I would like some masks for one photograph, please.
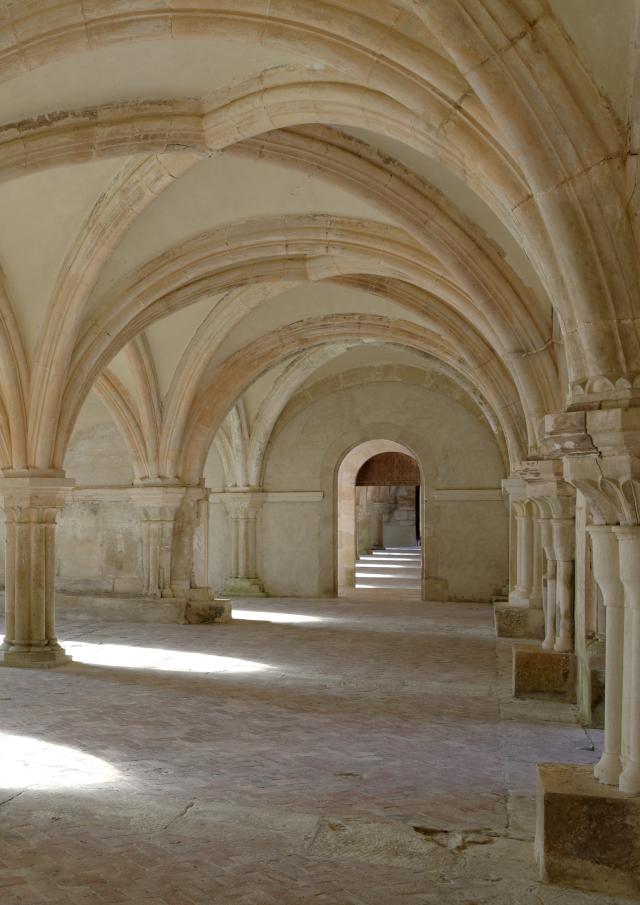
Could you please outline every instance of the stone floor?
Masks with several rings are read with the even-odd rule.
[[[620,900],[538,884],[532,854],[536,761],[594,762],[601,737],[572,724],[568,706],[508,700],[509,643],[494,640],[490,607],[471,604],[426,604],[415,601],[311,601],[270,599],[234,604],[249,620],[226,626],[66,624],[59,629],[78,662],[55,671],[1,671],[2,750],[0,828],[0,903],[28,905],[194,905],[289,905],[432,905],[602,905]]]

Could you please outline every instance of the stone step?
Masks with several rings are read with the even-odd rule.
[[[421,591],[422,554],[420,548],[386,548],[372,551],[358,558],[355,565],[355,588],[365,589]]]

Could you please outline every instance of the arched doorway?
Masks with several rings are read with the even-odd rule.
[[[341,596],[385,590],[400,591],[408,596],[423,597],[425,574],[424,523],[425,519],[423,474],[420,464],[412,450],[397,442],[381,439],[365,441],[352,448],[344,457],[337,470],[336,495],[337,528],[336,539],[337,563],[337,594]],[[403,573],[403,580],[393,581],[394,573]],[[410,570],[412,581],[406,578]]]

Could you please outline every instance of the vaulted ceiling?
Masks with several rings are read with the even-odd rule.
[[[638,162],[637,7],[633,0],[608,0],[604,27],[601,0],[201,0],[12,0],[0,8],[0,375],[0,465],[7,471],[60,469],[77,420],[97,393],[124,434],[138,480],[200,480],[209,449],[216,443],[230,484],[257,484],[268,439],[287,403],[324,376],[376,364],[432,370],[468,399],[494,431],[508,465],[537,450],[539,419],[546,412],[640,397]]]

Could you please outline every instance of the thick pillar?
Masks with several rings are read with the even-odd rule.
[[[595,777],[605,784],[618,785],[621,769],[621,741],[624,629],[623,587],[620,580],[618,540],[612,526],[590,526],[588,530],[591,537],[594,577],[602,594],[606,616],[606,636],[605,647],[606,667],[604,752],[594,771]]]
[[[619,543],[620,565],[620,579],[624,588],[625,611],[624,616],[624,633],[628,642],[625,647],[623,666],[623,710],[622,739],[623,767],[619,783],[620,791],[634,795],[640,793],[640,526],[626,526],[614,528]]]
[[[130,498],[140,509],[142,527],[143,595],[151,597],[172,597],[176,596],[172,588],[171,579],[173,540],[176,514],[186,491],[183,486],[161,485],[150,485],[133,488],[130,493]]]
[[[6,666],[27,667],[53,667],[67,662],[71,659],[57,641],[55,626],[55,534],[57,517],[74,482],[60,477],[25,477],[0,479],[0,490],[6,523],[5,598],[5,639],[0,651],[0,662]]]
[[[265,495],[259,488],[231,490],[225,492],[224,501],[231,522],[231,544],[232,574],[225,587],[225,593],[231,596],[251,596],[262,597],[267,596],[257,572],[257,518],[264,502]]]

